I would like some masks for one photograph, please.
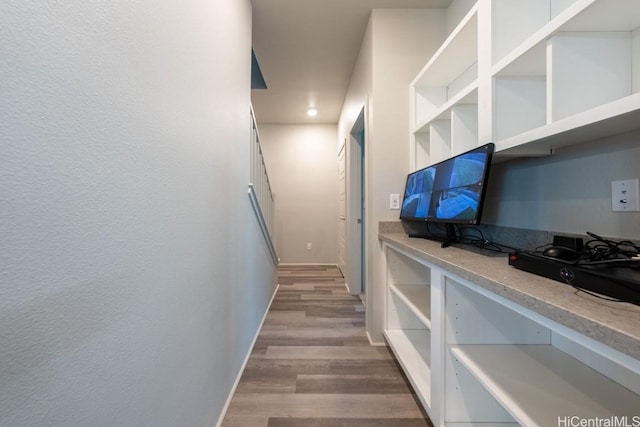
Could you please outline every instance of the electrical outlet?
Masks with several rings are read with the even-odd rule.
[[[307,250],[310,251],[312,250],[312,243],[307,243]]]
[[[611,186],[612,190],[611,194],[612,200],[612,211],[617,212],[636,212],[640,211],[640,205],[639,182],[638,178],[629,180],[613,181]]]
[[[390,194],[390,209],[396,209],[394,210],[400,209],[400,195],[398,194]]]

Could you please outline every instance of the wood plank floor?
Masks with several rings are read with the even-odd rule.
[[[335,266],[288,266],[279,268],[279,288],[229,407],[222,427],[425,427],[431,424],[415,397],[411,388],[390,351],[385,347],[370,346],[364,331],[364,309],[359,299],[348,294],[342,276]]]

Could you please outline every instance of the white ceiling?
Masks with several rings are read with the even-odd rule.
[[[375,8],[434,8],[447,7],[453,0],[253,0],[253,47],[268,88],[267,90],[252,90],[252,102],[258,123],[298,124],[303,123],[337,123],[352,72],[366,28],[371,10]],[[305,113],[309,106],[314,106],[320,111],[316,118],[308,118]]]

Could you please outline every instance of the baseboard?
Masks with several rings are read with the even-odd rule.
[[[223,408],[220,416],[216,424],[216,427],[221,427],[232,399],[238,386],[243,373],[245,369],[262,328],[268,314],[273,301],[278,291],[279,285],[276,285],[276,287],[263,317],[261,321],[256,333],[253,339],[249,350],[245,358],[232,388],[230,392]]]
[[[326,266],[337,267],[337,264],[333,263],[285,263],[281,262],[278,264],[280,267],[293,266]]]
[[[365,332],[368,340],[371,346],[387,346],[387,343],[384,341],[379,342],[377,341],[373,341],[368,331]]]

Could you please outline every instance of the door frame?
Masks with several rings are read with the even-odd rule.
[[[366,290],[366,202],[366,139],[365,110],[363,106],[351,129],[346,154],[346,255],[347,274],[346,282],[351,295],[362,295]]]

